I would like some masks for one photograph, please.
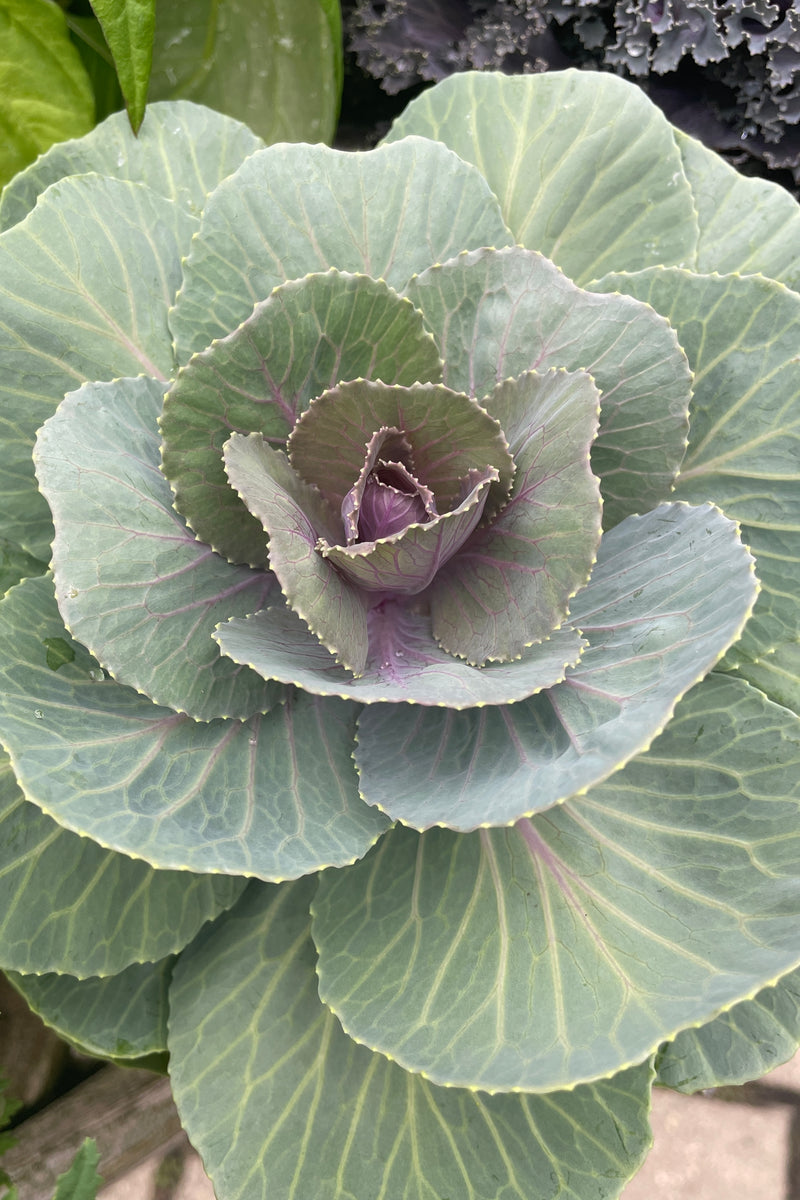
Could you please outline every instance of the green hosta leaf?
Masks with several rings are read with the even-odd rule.
[[[324,275],[312,275],[277,288],[233,334],[192,358],[179,374],[166,399],[161,425],[164,440],[163,469],[176,494],[176,506],[199,536],[234,561],[265,565],[266,548],[262,525],[246,511],[227,482],[222,463],[222,446],[233,431],[262,433],[272,444],[283,444],[310,400],[343,379],[378,378],[389,384],[411,384],[419,380],[437,380],[442,376],[438,351],[418,312],[382,281],[330,271]],[[327,455],[326,466],[329,471],[343,449],[339,439],[333,456]],[[347,486],[351,488],[364,454]]]
[[[698,214],[700,233],[697,252],[696,269],[701,272],[759,273],[782,282],[796,290],[800,287],[800,209],[791,194],[779,184],[745,176],[733,168],[720,156],[679,130],[675,130],[675,137],[681,152],[684,169],[693,192]]]
[[[250,126],[268,141],[327,141],[332,138],[338,114],[341,85],[341,35],[320,0],[202,0],[183,0],[178,4],[157,4],[151,90],[153,98],[185,97],[233,115]]]
[[[321,146],[277,145],[251,157],[230,180],[220,185],[206,204],[201,232],[185,265],[185,278],[171,320],[180,362],[236,328],[279,283],[331,268],[383,278],[391,288],[403,289],[413,274],[466,248],[512,243],[495,198],[479,172],[440,145],[415,138],[400,145],[362,153],[333,151]]]
[[[235,901],[244,881],[223,876],[197,875],[176,871],[157,871],[145,863],[101,847],[66,830],[26,800],[17,785],[7,757],[0,755],[0,960],[5,968],[38,975],[48,972],[63,972],[79,977],[115,974],[135,962],[152,962],[181,948],[194,937],[201,926]]]
[[[319,493],[294,472],[283,452],[274,450],[259,436],[234,434],[224,446],[225,469],[232,486],[269,535],[269,561],[293,610],[305,621],[325,646],[351,670],[360,675],[364,668],[368,652],[367,597],[342,576],[317,550],[318,539],[326,533],[331,540],[336,537],[336,517]]]
[[[545,1096],[488,1096],[471,1091],[434,1086],[350,1040],[318,999],[307,907],[314,883],[304,881],[277,889],[252,886],[236,911],[180,957],[170,994],[170,1069],[175,1097],[189,1135],[201,1153],[220,1200],[264,1200],[268,1197],[324,1197],[328,1200],[455,1197],[482,1200],[611,1200],[637,1167],[647,1148],[648,1063],[594,1085]]]
[[[5,969],[9,980],[46,1024],[86,1053],[122,1061],[131,1060],[166,1051],[168,989],[174,957],[170,956],[154,963],[136,963],[117,974],[104,978],[77,979],[65,974],[24,975]]]
[[[592,450],[593,470],[600,476],[605,506],[604,521],[607,526],[668,498],[686,447],[691,378],[686,358],[671,327],[658,313],[626,296],[595,296],[576,287],[546,258],[517,246],[499,251],[479,250],[430,268],[411,281],[406,290],[437,337],[445,363],[444,382],[480,398],[505,379],[535,368],[561,367],[588,370],[602,393],[599,434]]]
[[[430,592],[433,634],[446,650],[478,663],[491,659],[508,659],[520,654],[527,645],[546,639],[566,618],[569,600],[588,581],[600,537],[602,506],[598,483],[590,468],[589,450],[597,428],[599,395],[589,374],[552,372],[542,376],[532,372],[498,385],[484,403],[504,431],[516,469],[508,503],[488,525],[484,524],[458,553],[438,571]]]
[[[92,0],[92,7],[102,27],[105,38],[111,51],[133,131],[137,134],[144,115],[152,58],[156,0]]]
[[[706,1020],[798,964],[800,752],[797,719],[743,683],[711,675],[688,696],[651,750],[587,794],[509,828],[462,835],[439,829],[420,835],[397,826],[367,858],[349,870],[324,872],[314,906],[321,999],[334,1010],[349,1035],[437,1082],[495,1090],[548,1090],[603,1076],[641,1059],[681,1028]]]
[[[0,0],[0,92],[3,97],[3,138],[0,147],[0,187],[54,142],[86,133],[91,129],[94,117],[94,102],[89,80],[77,50],[70,40],[63,13],[58,5],[46,0]]]
[[[654,264],[692,265],[698,234],[691,193],[670,124],[637,86],[608,75],[569,70],[536,75],[513,76],[491,73],[456,74],[414,99],[394,124],[387,140],[391,142],[410,134],[438,139],[480,170],[500,202],[503,214],[516,242],[545,254],[579,283],[611,270],[635,270]]]
[[[59,1176],[53,1200],[95,1200],[97,1189],[102,1185],[103,1180],[96,1170],[100,1160],[99,1151],[93,1138],[86,1138],[68,1170]]]
[[[0,229],[6,229],[22,220],[33,207],[39,195],[53,183],[69,175],[94,173],[145,184],[160,195],[177,202],[195,216],[202,212],[208,193],[256,150],[263,147],[263,142],[237,121],[187,102],[149,104],[146,121],[135,138],[125,113],[114,113],[85,137],[55,145],[11,182],[0,197]]]
[[[356,482],[363,465],[371,436],[383,427],[398,429],[408,440],[414,475],[435,494],[439,514],[456,507],[463,499],[463,483],[471,469],[492,466],[498,470],[499,482],[494,486],[488,511],[493,511],[506,499],[515,468],[501,427],[475,400],[434,383],[419,383],[411,387],[392,387],[382,378],[380,382],[361,379],[345,382],[315,399],[293,431],[289,443],[290,461],[297,472],[323,494],[336,513]]]
[[[228,617],[253,612],[279,593],[273,575],[231,565],[196,539],[173,509],[170,488],[159,469],[158,417],[165,385],[152,379],[140,378],[86,386],[68,396],[38,434],[35,453],[37,475],[52,511],[56,529],[52,560],[59,608],[70,630],[118,681],[148,695],[153,701],[202,720],[224,717],[246,718],[267,710],[283,698],[283,689],[265,686],[263,678],[221,656],[210,636],[216,624]]]
[[[745,1000],[699,1028],[685,1030],[663,1048],[658,1057],[658,1083],[686,1093],[721,1085],[737,1085],[761,1076],[795,1055],[800,1037],[800,971],[796,970],[783,977],[775,985],[763,989],[751,1000]]]
[[[343,697],[364,703],[380,701],[402,701],[422,705],[442,705],[450,709],[509,703],[526,697],[564,678],[566,667],[578,663],[583,642],[574,630],[566,626],[554,633],[550,639],[525,650],[519,660],[476,668],[443,652],[431,634],[430,619],[397,602],[385,602],[367,613],[369,648],[364,673],[356,679],[343,669],[290,609],[274,607],[222,626],[215,635],[224,653],[251,666],[266,677],[296,684],[310,693]]]
[[[730,661],[757,658],[780,642],[797,638],[797,596],[800,591],[800,445],[800,297],[779,284],[756,277],[695,276],[679,270],[655,270],[631,276],[609,275],[596,288],[622,290],[648,302],[672,322],[694,370],[694,398],[689,446],[674,495],[693,503],[711,499],[742,524],[742,536],[755,555],[762,589],[753,617]]]
[[[111,679],[99,680],[97,663],[75,642],[75,661],[55,672],[46,667],[43,638],[65,635],[47,578],[19,584],[0,604],[0,732],[26,796],[68,828],[161,867],[281,879],[352,861],[364,853],[389,822],[360,801],[352,758],[356,705],[299,694],[265,716],[256,716],[245,722],[219,720],[204,724],[159,707]]]
[[[771,699],[789,708],[800,716],[800,644],[796,642],[788,642],[777,645],[774,651],[755,662],[743,661],[738,664],[736,673],[758,688]]]
[[[668,719],[679,697],[708,671],[738,634],[752,607],[756,589],[751,558],[738,540],[735,525],[711,506],[664,505],[641,517],[630,517],[603,536],[591,581],[572,601],[570,622],[590,642],[578,665],[568,670],[564,682],[509,709],[486,708],[478,712],[421,711],[374,704],[359,716],[357,760],[363,795],[393,818],[420,829],[439,824],[467,831],[483,825],[507,825],[524,815],[543,810],[606,777],[647,746]]]
[[[0,353],[5,364],[0,386],[0,433],[4,450],[0,466],[0,503],[7,537],[38,558],[48,559],[52,529],[48,506],[36,490],[31,459],[34,434],[65,394],[85,381],[145,373],[162,379],[172,369],[172,350],[165,316],[181,278],[180,258],[186,251],[196,223],[182,208],[137,184],[93,176],[62,180],[51,187],[25,221],[0,237]]]

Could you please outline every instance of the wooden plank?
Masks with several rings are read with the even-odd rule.
[[[52,1200],[56,1178],[67,1169],[85,1137],[95,1137],[100,1154],[99,1171],[106,1185],[116,1181],[157,1150],[166,1148],[181,1128],[167,1078],[144,1070],[124,1069],[108,1065],[16,1128],[13,1133],[18,1142],[3,1158],[3,1167],[18,1188],[21,1200]]]

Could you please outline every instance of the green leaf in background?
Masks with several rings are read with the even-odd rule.
[[[99,1153],[94,1139],[86,1138],[83,1143],[68,1171],[59,1177],[53,1200],[94,1200],[103,1181],[96,1171],[99,1161]]]
[[[82,978],[93,975],[113,975],[136,962],[152,962],[183,947],[204,924],[237,899],[244,881],[231,877],[155,870],[146,863],[102,847],[67,830],[26,800],[15,780],[7,755],[0,757],[0,956],[5,967],[35,976],[57,971]]]
[[[133,1061],[152,1055],[166,1052],[167,996],[174,957],[170,956],[153,963],[135,963],[118,973],[104,978],[92,977],[81,980],[66,974],[27,975],[5,969],[5,974],[31,1007],[50,1028],[88,1054],[123,1061]]]
[[[665,1033],[707,1020],[797,964],[800,905],[800,748],[794,716],[744,683],[713,674],[691,691],[651,749],[597,788],[507,829],[487,829],[463,836],[441,828],[419,835],[398,825],[362,861],[345,871],[324,871],[313,904],[320,995],[352,1037],[440,1084],[545,1091],[609,1074],[654,1052]],[[772,748],[768,767],[758,753],[765,743]]]
[[[415,98],[395,122],[385,143],[414,134],[438,140],[478,167],[498,199],[514,241],[546,255],[579,285],[609,270],[636,270],[655,264],[693,265],[698,233],[691,192],[669,122],[640,90],[611,75],[569,70],[538,75],[533,89],[527,77],[487,72],[455,74]]]
[[[244,121],[268,143],[283,141],[331,141],[338,116],[342,74],[341,29],[332,14],[329,0],[182,0],[157,4],[150,93],[151,99],[191,99]]]
[[[388,826],[387,819],[360,800],[352,752],[357,706],[341,700],[296,694],[264,716],[200,723],[161,707],[111,679],[104,679],[95,660],[75,642],[76,660],[55,672],[46,667],[44,638],[66,635],[48,579],[31,579],[11,590],[0,604],[0,701],[9,753],[26,795],[65,827],[164,869],[199,872],[180,878],[220,881],[219,873],[286,879],[361,857]]]
[[[274,1197],[321,1197],[331,1200],[402,1197],[406,1200],[611,1200],[639,1165],[648,1145],[648,1062],[598,1083],[544,1096],[488,1096],[476,1091],[436,1087],[350,1040],[318,998],[308,912],[313,879],[275,888],[252,884],[229,920],[220,921],[178,959],[171,988],[169,1028],[170,1070],[176,1102],[192,1142],[200,1151],[218,1194],[228,1200],[267,1200]]]
[[[153,40],[156,16],[156,0],[91,0],[92,6],[101,26],[112,55],[133,131],[137,133],[144,117],[153,51]],[[181,3],[177,8],[184,9],[186,4]]]
[[[360,154],[336,151],[320,146],[276,145],[252,156],[208,198],[200,233],[184,266],[184,278],[170,318],[180,364],[237,328],[252,313],[253,305],[288,280],[335,267],[341,271],[381,278],[392,288],[403,290],[413,274],[468,249],[513,243],[496,200],[481,173],[441,145],[415,138],[403,144]]]
[[[89,77],[95,100],[95,119],[100,122],[110,115],[124,108],[124,100],[112,57],[97,17],[79,15],[74,12],[66,12],[65,17],[73,40]]]
[[[621,291],[647,303],[668,318],[686,352],[694,375],[691,431],[686,456],[676,482],[674,496],[694,504],[711,498],[742,526],[742,538],[754,554],[762,589],[744,633],[726,661],[731,665],[759,659],[779,644],[798,639],[797,602],[800,588],[800,297],[783,285],[760,277],[694,275],[674,268],[655,268],[633,274],[610,274],[591,286],[593,291]]]
[[[682,156],[683,164],[697,207],[700,229],[695,270],[705,273],[759,273],[779,281],[796,290],[800,289],[800,212],[794,199],[785,188],[774,182],[742,175],[717,154],[677,129],[675,137]]]
[[[124,113],[114,113],[86,137],[56,145],[12,181],[0,197],[0,228],[5,230],[21,221],[33,208],[39,195],[53,183],[67,176],[91,173],[146,184],[150,189],[187,209],[191,215],[200,216],[207,196],[219,182],[233,172],[252,152],[263,147],[263,142],[241,123],[185,101],[171,104],[149,104],[147,121],[136,138]]]
[[[47,569],[47,564],[41,560],[34,558],[5,538],[0,538],[0,596],[25,577],[32,577],[43,574]]]
[[[77,50],[71,42],[61,8],[51,0],[0,0],[0,95],[3,99],[0,114],[0,187],[55,142],[81,136],[90,130],[94,122],[94,103],[90,82]]]
[[[753,662],[743,661],[737,664],[736,674],[746,679],[770,698],[790,709],[800,716],[800,643],[793,641],[779,644],[767,654]]]

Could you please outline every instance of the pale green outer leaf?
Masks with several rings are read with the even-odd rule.
[[[94,173],[145,184],[158,194],[175,201],[195,216],[202,212],[208,193],[256,150],[263,148],[263,141],[237,121],[186,101],[150,104],[139,135],[134,137],[125,113],[113,113],[87,136],[55,145],[9,184],[0,198],[0,229],[7,229],[24,218],[47,187],[66,176]]]
[[[711,499],[742,525],[742,536],[756,557],[762,589],[753,617],[730,661],[757,658],[780,642],[798,638],[797,596],[800,591],[800,301],[800,297],[778,283],[755,277],[694,275],[674,269],[653,270],[632,275],[608,275],[596,285],[598,290],[619,289],[646,301],[671,321],[687,354],[695,379],[689,445],[674,495],[693,503]]]
[[[693,265],[698,230],[692,199],[671,125],[637,86],[606,74],[569,70],[542,74],[510,76],[490,72],[455,74],[417,97],[394,124],[386,140],[390,143],[411,133],[439,140],[479,168],[500,202],[503,214],[516,242],[545,254],[580,284],[610,270],[636,270],[653,264]]]
[[[426,523],[413,523],[397,533],[373,541],[357,543],[350,547],[320,542],[320,553],[335,565],[338,571],[359,588],[378,595],[384,592],[418,595],[428,589],[435,579],[440,565],[449,562],[474,531],[483,514],[489,488],[492,482],[497,480],[498,472],[490,467],[478,480],[461,504]],[[462,653],[474,666],[482,663],[487,656],[476,650],[472,640],[467,639]]]
[[[103,1182],[102,1177],[97,1173],[100,1157],[96,1142],[91,1138],[85,1138],[68,1170],[58,1177],[53,1200],[95,1200],[98,1188]]]
[[[441,146],[416,137],[398,145],[360,153],[334,151],[321,146],[278,145],[254,155],[208,199],[200,232],[185,266],[185,279],[170,318],[180,363],[237,327],[277,284],[331,267],[384,279],[389,286],[401,290],[414,273],[465,250],[485,245],[509,245],[513,241],[503,221],[496,199],[478,171]]]
[[[743,683],[712,674],[686,698],[652,749],[586,795],[509,828],[466,835],[435,829],[421,835],[397,826],[365,860],[350,870],[324,872],[313,908],[322,1001],[332,1008],[350,1035],[437,1082],[499,1090],[517,1088],[543,1091],[606,1075],[643,1058],[680,1029],[709,1019],[798,965],[797,923],[800,912],[800,741],[797,718]]]
[[[205,922],[236,901],[244,882],[235,878],[155,870],[147,864],[107,849],[65,830],[23,797],[6,756],[0,753],[0,961],[4,968],[35,974],[62,972],[82,978],[91,975],[113,975],[135,962],[152,962],[184,947]]]
[[[199,1149],[220,1200],[302,1200],[318,1196],[330,1200],[434,1200],[611,1200],[640,1164],[649,1142],[647,1122],[650,1070],[648,1063],[591,1086],[545,1096],[488,1096],[466,1090],[436,1087],[346,1038],[334,1017],[319,1002],[314,971],[314,949],[308,934],[308,902],[314,882],[304,881],[277,889],[252,886],[228,921],[220,922],[179,959],[170,993],[170,1069],[176,1102],[192,1142]]]
[[[800,207],[788,191],[778,183],[742,175],[717,154],[680,130],[674,130],[675,137],[682,156],[684,170],[693,192],[700,228],[695,269],[700,272],[738,273],[742,274],[759,273],[782,282],[796,290],[800,287]]]
[[[188,98],[241,119],[267,141],[329,141],[333,135],[338,114],[341,79],[341,46],[329,17],[317,0],[188,0],[157,4],[151,94],[154,99]]]
[[[546,639],[566,619],[570,597],[588,582],[601,534],[602,505],[598,481],[591,471],[589,453],[597,428],[600,395],[587,373],[551,372],[545,375],[530,372],[498,385],[484,405],[503,427],[516,468],[508,504],[437,573],[430,590],[433,634],[446,650],[478,663],[491,659],[509,660],[533,643]]]
[[[4,100],[0,114],[0,187],[53,143],[89,132],[94,121],[94,100],[89,79],[76,47],[72,44],[61,7],[47,0],[0,0],[0,92]]]
[[[138,133],[144,114],[153,53],[156,0],[92,0],[92,7],[111,51],[133,131]]]
[[[295,474],[283,451],[274,450],[258,435],[233,434],[224,447],[225,468],[232,486],[269,535],[269,562],[291,607],[308,625],[326,648],[350,670],[357,674],[363,672],[368,652],[367,597],[340,574],[330,562],[316,551],[320,536],[336,537],[336,516],[317,491]]]
[[[166,1051],[168,989],[174,957],[170,956],[154,963],[134,964],[117,974],[104,978],[93,977],[81,980],[66,974],[27,975],[5,969],[5,974],[31,1007],[49,1027],[87,1053],[119,1060],[131,1060]]]
[[[595,296],[576,287],[548,259],[518,246],[496,251],[465,253],[442,265],[433,266],[411,281],[405,292],[420,309],[439,342],[445,364],[444,379],[448,386],[483,398],[498,382],[532,369],[559,367],[588,370],[602,393],[599,434],[592,452],[593,470],[601,477],[606,526],[668,498],[686,447],[691,380],[688,362],[670,325],[652,309],[625,296]]]
[[[657,1059],[659,1083],[679,1091],[690,1093],[715,1086],[740,1084],[761,1076],[793,1056],[800,1040],[800,971],[796,970],[781,978],[775,985],[763,989],[751,1000],[744,1001],[699,1028],[685,1030],[663,1048]]]
[[[290,462],[302,477],[316,485],[337,513],[362,471],[371,437],[382,428],[396,428],[408,439],[414,476],[433,491],[440,514],[458,505],[463,498],[463,483],[473,468],[496,467],[500,479],[493,487],[487,511],[494,511],[507,497],[515,469],[501,426],[475,400],[435,383],[420,382],[410,387],[385,386],[392,381],[355,380],[348,381],[316,398],[293,430],[289,443]]]
[[[363,796],[393,818],[420,830],[438,824],[461,830],[512,823],[522,816],[543,810],[602,780],[647,747],[668,720],[679,697],[707,673],[738,634],[752,607],[757,587],[749,555],[739,542],[735,525],[710,505],[696,508],[665,504],[641,517],[630,517],[604,535],[590,583],[572,601],[570,622],[590,643],[577,666],[567,670],[564,682],[512,707],[459,713],[371,705],[359,717],[356,759]]]
[[[52,529],[48,507],[36,490],[31,455],[34,433],[66,393],[88,380],[106,380],[143,373],[162,378],[172,370],[172,349],[165,315],[181,279],[181,257],[186,251],[196,223],[181,207],[138,184],[91,176],[63,180],[51,186],[25,221],[0,236],[0,353],[4,366],[0,384],[0,438],[4,447],[0,468],[0,506],[7,536],[36,557],[48,559]]]
[[[362,855],[387,826],[387,820],[359,800],[352,753],[356,706],[333,698],[322,702],[300,693],[270,713],[244,722],[219,720],[204,724],[159,707],[110,679],[99,680],[97,663],[75,642],[75,660],[54,672],[46,666],[44,637],[65,635],[47,578],[19,584],[0,604],[0,734],[26,796],[67,828],[160,867],[282,879],[314,871],[325,865],[343,865]]]
[[[194,537],[173,509],[170,488],[159,469],[158,417],[165,385],[152,379],[140,378],[88,385],[69,395],[38,433],[34,457],[39,484],[50,505],[56,529],[52,561],[59,608],[69,630],[119,682],[147,695],[155,702],[203,721],[221,717],[247,718],[282,701],[284,690],[264,685],[263,678],[221,657],[210,636],[218,621],[254,611],[280,594],[273,575],[231,565]]]
[[[567,665],[577,664],[583,642],[572,628],[561,628],[548,640],[527,649],[517,661],[476,668],[445,653],[434,640],[427,617],[396,605],[381,606],[368,614],[370,645],[364,673],[356,679],[343,669],[290,609],[273,607],[243,620],[233,620],[220,628],[214,636],[226,655],[252,666],[267,678],[276,678],[319,695],[339,696],[364,703],[387,701],[440,706],[453,709],[512,703],[563,679]]]
[[[259,565],[266,564],[266,545],[261,524],[248,513],[228,484],[222,465],[222,446],[233,431],[262,433],[271,443],[281,446],[311,399],[345,379],[378,378],[389,384],[412,384],[418,380],[435,381],[441,378],[441,365],[436,344],[413,306],[381,281],[332,271],[310,276],[279,286],[233,333],[192,358],[179,373],[166,398],[161,423],[163,439],[163,469],[175,492],[175,505],[198,535],[233,561]]]
[[[736,674],[746,679],[771,699],[790,709],[800,716],[800,642],[787,642],[780,644],[771,652],[755,662],[743,661],[737,665]]]

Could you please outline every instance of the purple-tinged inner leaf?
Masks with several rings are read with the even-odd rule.
[[[413,473],[413,457],[409,441],[399,429],[384,427],[373,434],[368,443],[366,457],[357,481],[343,499],[341,509],[347,546],[363,541],[377,540],[403,530],[407,525],[426,521],[438,515],[433,493],[416,479]]]

